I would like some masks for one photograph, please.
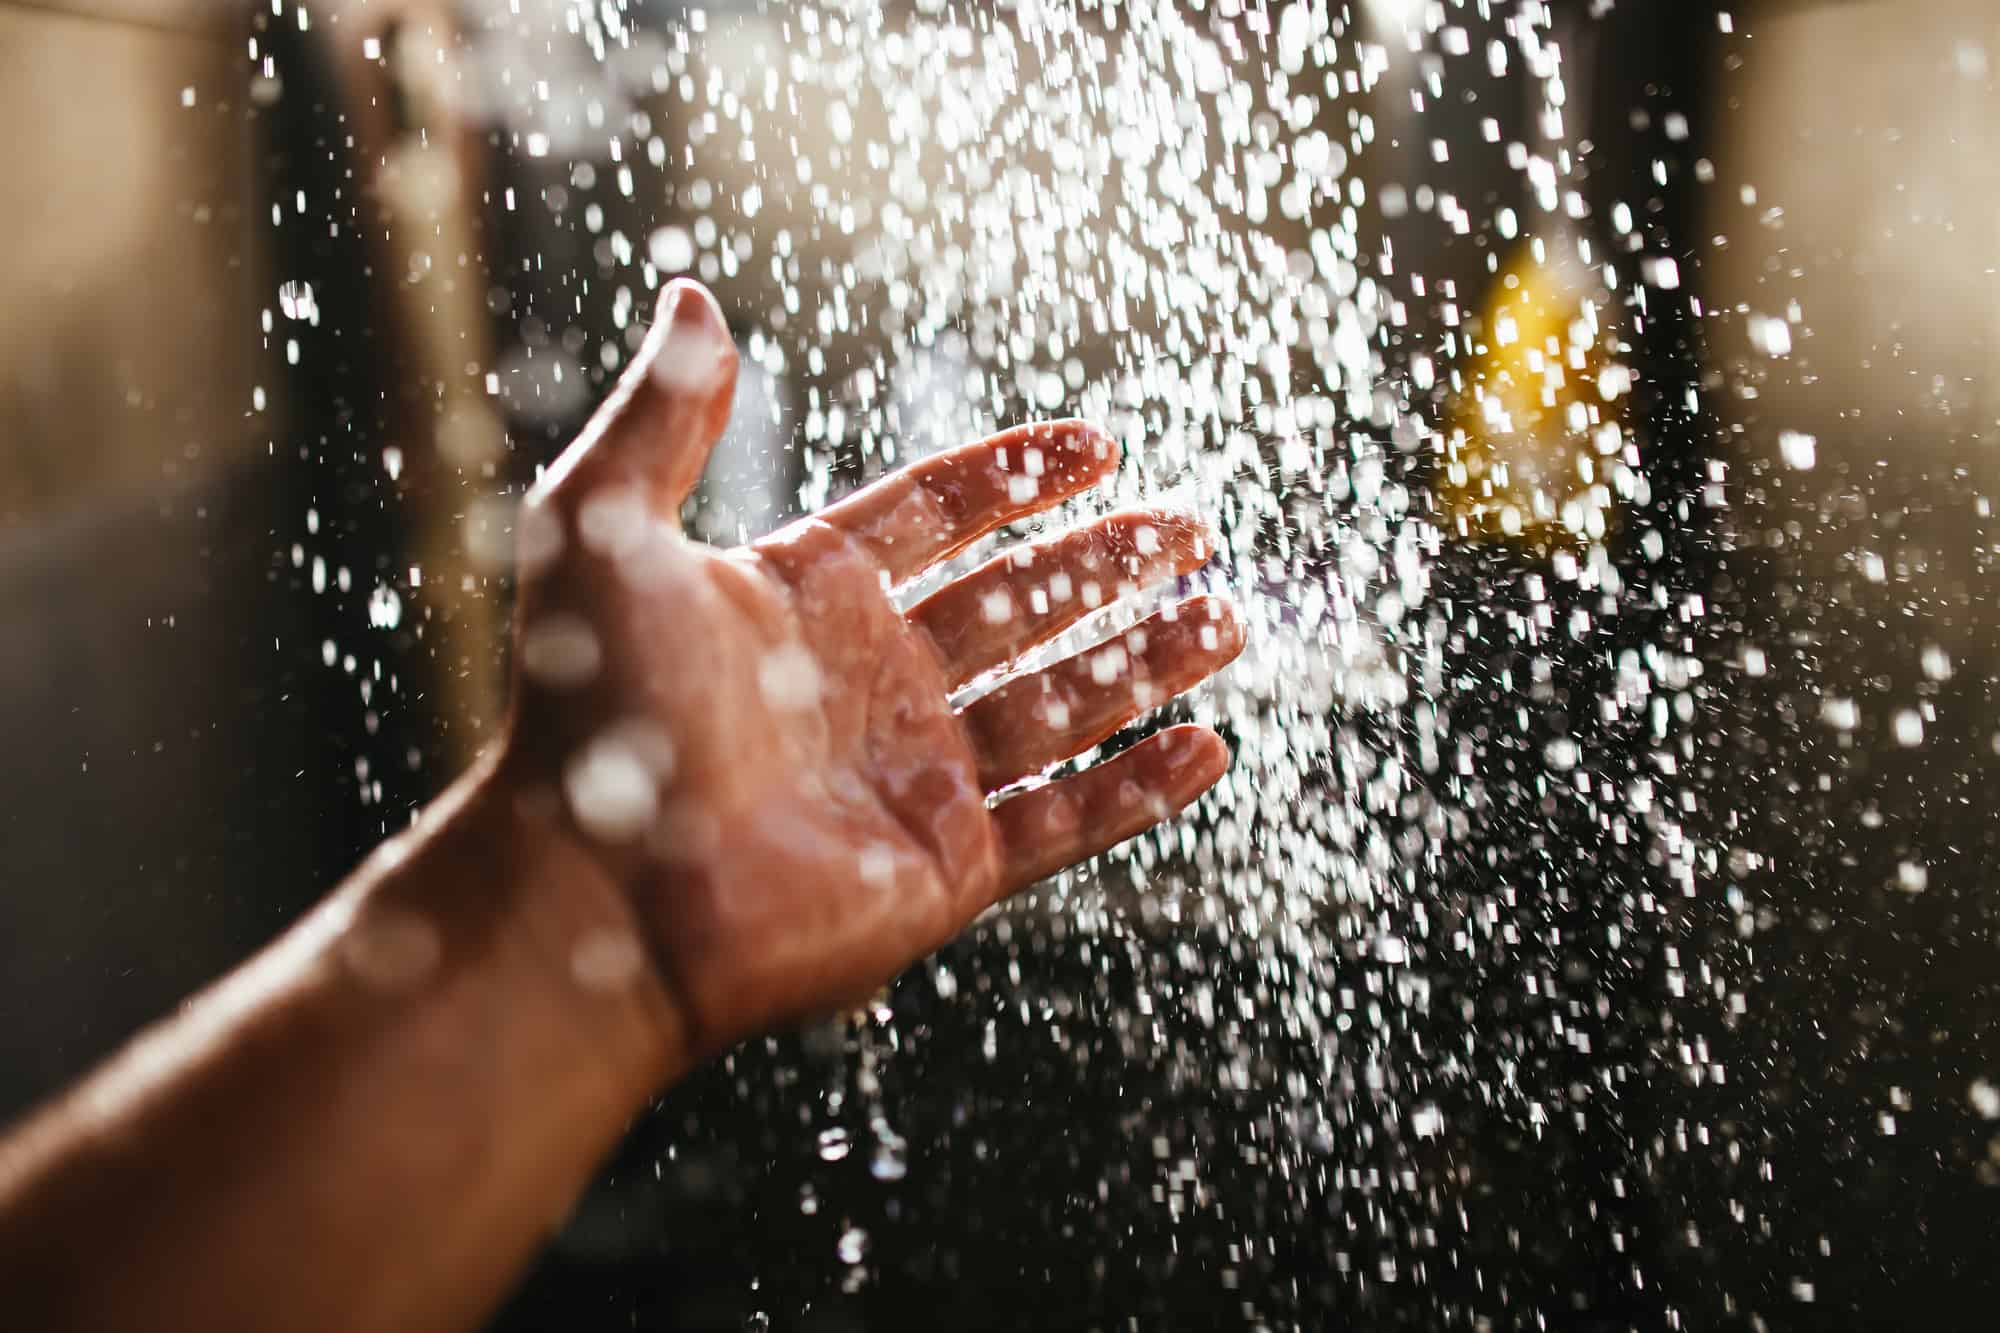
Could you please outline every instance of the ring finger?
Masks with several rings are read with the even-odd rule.
[[[1007,682],[959,712],[977,757],[984,789],[997,790],[1090,748],[1136,717],[1191,688],[1234,658],[1243,647],[1244,634],[1232,608],[1217,597],[1199,596],[1164,610],[1117,636],[1034,673]]]

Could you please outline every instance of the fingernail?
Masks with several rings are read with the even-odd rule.
[[[659,302],[657,318],[673,327],[674,331],[702,329],[727,336],[727,322],[713,294],[700,283],[688,278],[676,278],[665,285]]]
[[[1082,472],[1087,475],[1105,474],[1115,470],[1121,457],[1117,440],[1103,429],[1091,423],[1076,419],[1045,423],[1047,437],[1064,445],[1064,453],[1078,461]],[[1037,438],[1044,434],[1043,428],[1032,432]]]
[[[1196,562],[1196,567],[1208,561],[1215,553],[1218,542],[1218,535],[1212,523],[1203,515],[1190,511],[1175,511],[1176,515],[1185,525],[1189,553]]]
[[[664,389],[677,393],[698,394],[712,392],[723,386],[725,371],[734,366],[735,350],[725,319],[713,295],[699,283],[685,278],[672,280],[662,291],[656,310],[655,337],[658,341],[652,363],[652,374]]]
[[[1228,749],[1210,732],[1200,727],[1175,734],[1173,741],[1174,749],[1167,755],[1177,778],[1172,785],[1186,799],[1190,799],[1215,783],[1229,767]]]

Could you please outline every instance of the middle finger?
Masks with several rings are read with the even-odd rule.
[[[908,618],[927,632],[941,655],[949,688],[955,689],[1046,641],[1098,609],[1164,579],[1197,569],[1212,549],[1206,524],[1191,515],[1166,510],[1136,510],[1115,514],[1050,540],[1014,547],[931,595],[909,611]]]

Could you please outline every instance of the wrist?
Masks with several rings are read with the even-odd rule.
[[[607,1093],[638,1105],[690,1066],[688,1024],[662,975],[625,888],[568,824],[553,789],[524,781],[504,762],[482,760],[425,811],[414,828],[380,850],[363,869],[364,890],[357,916],[392,922],[409,912],[437,926],[445,953],[476,961],[493,979],[485,988],[502,1010],[502,1033],[524,1023],[590,1057]]]

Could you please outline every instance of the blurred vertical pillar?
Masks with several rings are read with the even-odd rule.
[[[457,10],[449,4],[413,0],[352,10],[327,46],[333,76],[356,130],[350,148],[364,196],[357,206],[375,279],[371,286],[385,334],[376,344],[384,393],[382,435],[398,461],[388,468],[404,508],[404,543],[420,570],[410,591],[426,619],[448,774],[470,762],[502,709],[505,612],[497,581],[506,575],[511,535],[507,435],[487,385],[495,367],[486,298],[494,279],[492,259],[482,248],[486,204],[484,143],[469,109],[481,102]]]

